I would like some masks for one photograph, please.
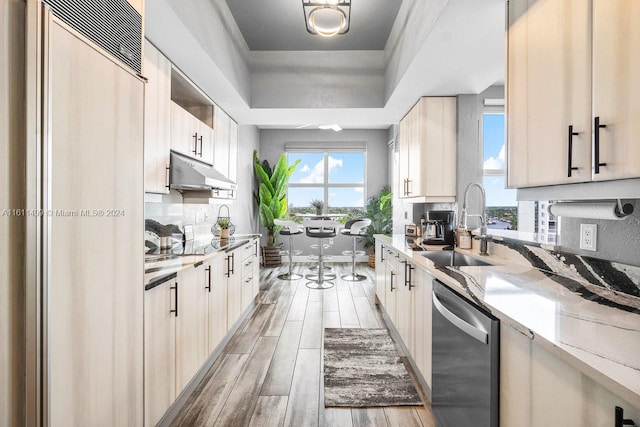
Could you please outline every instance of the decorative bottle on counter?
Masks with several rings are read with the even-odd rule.
[[[461,249],[471,249],[472,245],[472,236],[471,231],[465,228],[460,228],[456,230],[456,232],[458,240],[458,247]]]

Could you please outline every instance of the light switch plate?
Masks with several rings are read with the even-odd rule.
[[[597,224],[580,224],[580,249],[592,251],[596,251],[597,243]]]

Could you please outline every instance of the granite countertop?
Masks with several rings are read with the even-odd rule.
[[[261,234],[235,234],[228,244],[221,244],[210,251],[205,253],[184,255],[171,253],[145,254],[145,269],[144,282],[145,290],[148,290],[176,277],[179,272],[185,269],[197,266],[211,258],[233,250],[255,239],[260,238]],[[211,242],[211,238],[206,238],[195,242],[194,246],[205,245]]]
[[[553,268],[553,272],[534,267],[523,262],[514,262],[505,258],[493,256],[482,257],[482,260],[496,265],[477,267],[441,267],[407,247],[403,235],[386,236],[376,235],[384,244],[402,253],[414,263],[470,300],[483,307],[501,320],[503,326],[509,326],[520,332],[635,406],[640,408],[640,298],[623,293],[608,286],[586,280],[583,276],[603,282],[606,278],[602,275],[590,276],[583,266],[568,265],[564,257],[549,252],[542,248],[526,247]],[[623,272],[637,283],[639,267],[630,267]],[[469,251],[458,250],[471,255],[478,255]]]

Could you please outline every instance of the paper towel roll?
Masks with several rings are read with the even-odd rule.
[[[549,206],[549,213],[555,216],[593,219],[616,220],[621,220],[625,218],[633,212],[633,205],[629,204],[623,205],[622,212],[619,211],[617,202],[593,202],[589,203],[583,202],[568,202],[566,203],[560,202]]]

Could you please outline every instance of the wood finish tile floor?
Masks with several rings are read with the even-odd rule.
[[[364,264],[358,264],[358,273],[367,275],[367,280],[360,282],[345,282],[339,278],[350,271],[350,264],[336,263],[332,265],[337,276],[334,287],[328,290],[310,290],[305,286],[306,280],[284,281],[276,277],[287,268],[261,269],[260,304],[238,331],[196,389],[174,421],[172,426],[341,426],[404,426],[436,427],[428,402],[422,407],[348,408],[324,408],[322,366],[323,328],[373,328],[386,327],[381,313],[375,304],[375,271]],[[307,273],[309,264],[296,264],[294,270],[301,274]]]

